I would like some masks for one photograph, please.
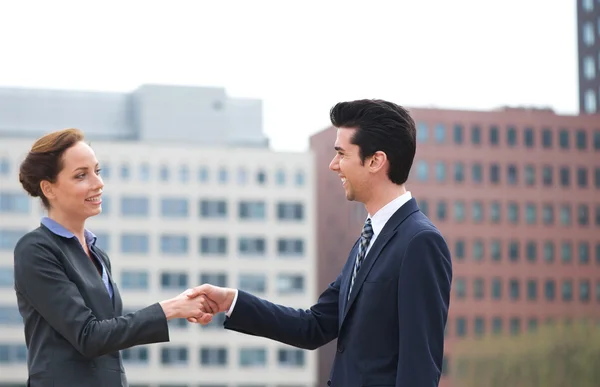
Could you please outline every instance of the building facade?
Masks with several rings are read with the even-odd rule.
[[[579,95],[579,106],[581,114],[593,114],[600,113],[600,1],[596,0],[577,0],[577,31],[578,53]]]
[[[446,335],[444,370],[441,386],[451,386],[452,350],[465,338],[502,334],[519,335],[551,320],[585,318],[600,319],[600,121],[594,116],[559,116],[548,110],[508,109],[486,112],[430,109],[411,109],[411,114],[417,123],[417,153],[407,185],[421,208],[443,233],[452,252],[454,277]],[[339,273],[349,250],[358,237],[366,215],[358,203],[347,203],[337,175],[326,168],[334,154],[335,128],[330,128],[312,136],[311,147],[316,157],[317,211],[318,291],[322,291]],[[319,352],[319,380],[327,380],[336,346],[332,345]]]
[[[90,219],[87,227],[98,236],[97,243],[106,250],[111,258],[114,277],[121,291],[127,312],[176,295],[188,288],[205,282],[243,289],[275,302],[299,308],[308,306],[316,299],[314,165],[312,153],[278,153],[263,147],[217,147],[188,144],[161,144],[150,141],[97,140],[92,142],[105,183],[102,214]],[[176,320],[170,322],[170,343],[140,346],[122,351],[131,387],[314,387],[316,383],[316,352],[301,350],[265,339],[223,330],[222,325],[224,315],[220,314],[206,327]],[[0,137],[0,387],[26,386],[26,358],[22,320],[18,312],[13,287],[13,246],[25,232],[38,226],[43,213],[40,202],[27,197],[18,181],[18,168],[35,138]]]

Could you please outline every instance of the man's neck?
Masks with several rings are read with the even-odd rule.
[[[397,185],[393,185],[387,186],[379,190],[374,190],[372,193],[372,199],[365,203],[365,207],[369,215],[372,216],[379,211],[383,207],[403,194],[407,192],[405,185]]]

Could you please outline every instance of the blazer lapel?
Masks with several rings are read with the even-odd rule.
[[[349,255],[348,264],[345,266],[343,275],[342,276],[342,283],[340,289],[340,293],[339,300],[340,304],[339,313],[339,324],[341,327],[341,323],[345,314],[346,307],[348,300],[348,294],[349,286],[356,257],[357,256],[360,237],[356,242],[351,251]]]
[[[395,234],[396,230],[388,230],[386,231],[382,230],[382,233],[377,238],[375,242],[366,256],[362,265],[356,276],[350,297],[344,310],[343,320],[346,316],[363,284],[366,277],[376,261],[379,257],[381,252],[385,246]],[[348,276],[348,287],[352,274],[352,270]]]

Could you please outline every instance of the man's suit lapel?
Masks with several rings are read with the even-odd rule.
[[[347,299],[350,280],[351,278],[357,251],[357,243],[351,253],[352,264],[346,274],[343,289],[343,315],[340,321],[340,327],[358,294],[369,272],[381,254],[384,248],[391,239],[395,236],[398,226],[402,223],[413,213],[419,210],[415,199],[412,198],[395,212],[385,225],[380,234],[369,251],[356,277],[354,285],[349,299]]]

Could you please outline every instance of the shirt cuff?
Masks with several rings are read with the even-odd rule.
[[[230,317],[234,309],[238,296],[238,289],[235,289],[235,293],[234,298],[230,307],[226,314],[227,317]]]

